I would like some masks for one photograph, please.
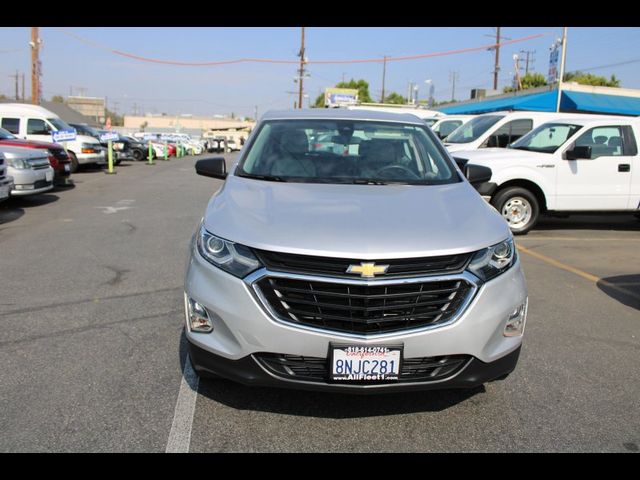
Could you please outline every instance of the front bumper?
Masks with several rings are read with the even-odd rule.
[[[207,334],[190,332],[187,326],[186,334],[194,368],[201,373],[212,372],[249,385],[275,385],[294,388],[310,388],[315,390],[376,392],[441,388],[472,387],[511,372],[515,366],[523,336],[505,337],[503,333],[509,314],[527,299],[527,289],[519,261],[504,274],[480,286],[462,314],[452,323],[434,328],[359,338],[335,332],[304,328],[282,322],[269,313],[246,282],[210,265],[196,252],[192,251],[188,264],[185,285],[185,294],[206,307],[212,317],[214,331]],[[355,345],[403,345],[404,358],[433,357],[455,355],[467,355],[472,360],[451,378],[434,382],[367,385],[320,383],[309,385],[302,381],[295,381],[279,378],[266,370],[255,359],[255,354],[270,353],[320,358],[327,358],[330,343],[347,343]]]
[[[220,376],[248,386],[275,387],[328,392],[359,394],[371,394],[461,388],[474,388],[491,381],[502,379],[515,369],[519,356],[521,347],[490,363],[485,363],[473,357],[460,371],[448,378],[434,382],[402,382],[361,385],[352,384],[348,385],[326,382],[296,381],[281,377],[267,370],[257,359],[253,354],[237,360],[230,360],[224,357],[216,355],[188,341],[188,349],[191,362],[195,371],[202,376]]]
[[[11,192],[11,196],[24,196],[37,194],[46,192],[53,188],[54,170],[49,166],[48,168],[35,170],[31,169],[11,169],[10,173],[14,181],[14,186]]]
[[[10,193],[14,188],[14,183],[12,177],[5,177],[2,179],[0,179],[0,202],[9,199]]]

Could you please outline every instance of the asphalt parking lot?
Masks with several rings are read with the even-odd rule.
[[[640,222],[632,216],[547,218],[529,235],[517,238],[529,288],[529,313],[522,353],[516,371],[506,379],[471,391],[445,391],[364,397],[245,387],[225,381],[182,379],[185,362],[182,305],[182,285],[188,244],[210,196],[223,182],[194,175],[192,156],[148,166],[143,163],[125,163],[111,176],[95,170],[74,174],[75,188],[0,203],[0,377],[0,451],[60,451],[339,452],[547,451],[640,452],[640,233]]]

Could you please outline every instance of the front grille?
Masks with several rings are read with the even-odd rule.
[[[358,259],[347,259],[302,255],[260,250],[253,250],[261,261],[269,270],[276,271],[322,275],[338,276],[349,278],[354,278],[354,274],[346,274],[349,265],[358,265],[364,260]],[[390,265],[383,277],[434,275],[457,273],[463,271],[471,257],[471,253],[431,257],[395,259],[366,260],[378,264]]]
[[[471,284],[462,279],[456,279],[385,285],[359,285],[274,277],[265,277],[257,282],[257,286],[271,308],[280,318],[289,322],[333,331],[365,335],[403,331],[421,327],[438,325],[446,322],[455,316],[463,306],[472,288]]]
[[[329,361],[324,358],[265,353],[253,354],[256,359],[264,367],[275,375],[292,380],[329,383]],[[421,382],[431,382],[441,380],[457,373],[465,366],[472,357],[468,355],[451,355],[447,356],[407,358],[403,360],[398,383]],[[381,382],[361,382],[372,384]]]

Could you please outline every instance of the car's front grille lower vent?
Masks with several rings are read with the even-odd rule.
[[[291,380],[329,383],[329,363],[326,358],[265,353],[259,353],[253,355],[262,366],[275,375]],[[441,380],[449,377],[460,371],[472,357],[468,355],[450,355],[446,356],[407,358],[403,360],[398,383],[421,382],[431,382]]]

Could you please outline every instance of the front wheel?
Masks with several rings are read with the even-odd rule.
[[[493,198],[491,203],[507,222],[513,234],[525,234],[534,227],[538,220],[540,211],[539,203],[535,195],[525,188],[519,187],[511,187],[498,192]]]
[[[68,152],[68,156],[70,157],[70,163],[71,161],[70,169],[71,173],[73,173],[77,172],[79,167],[79,163],[76,156],[73,152]]]

